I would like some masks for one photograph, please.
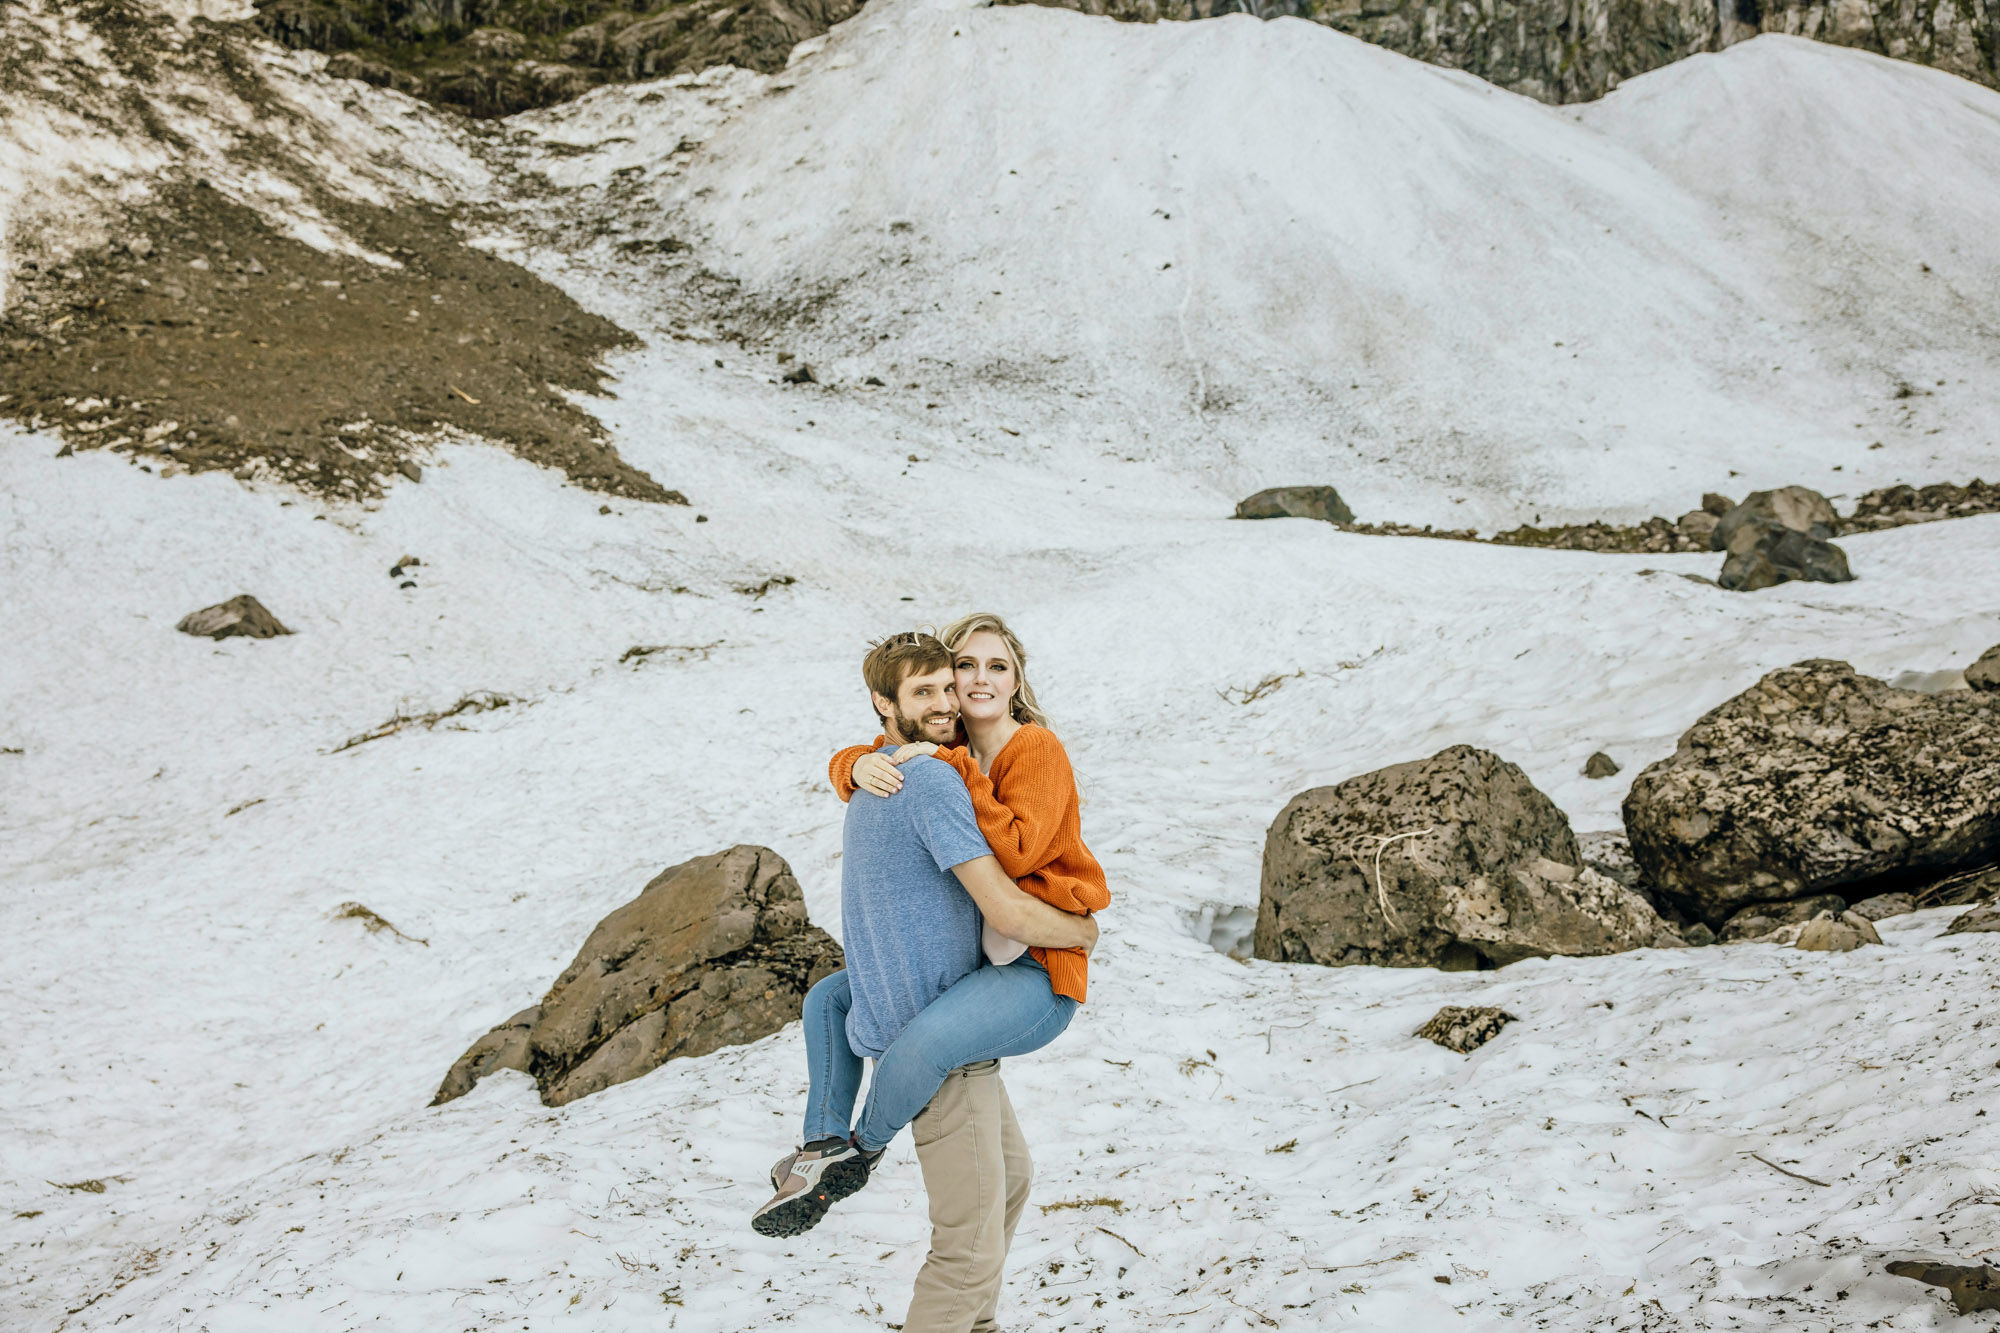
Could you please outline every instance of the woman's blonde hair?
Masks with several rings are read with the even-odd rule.
[[[992,632],[1002,640],[1012,660],[1015,671],[1016,685],[1010,708],[1011,715],[1017,722],[1030,723],[1047,728],[1049,722],[1037,703],[1025,669],[1025,652],[1019,640],[997,614],[980,612],[967,615],[952,622],[939,631],[938,636],[955,658],[973,634],[983,631]]]

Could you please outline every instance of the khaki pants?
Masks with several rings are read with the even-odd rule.
[[[1032,1163],[999,1074],[997,1060],[953,1070],[911,1127],[928,1198],[933,1231],[929,1255],[917,1277],[904,1333],[987,1333],[994,1328],[1006,1256],[1031,1187]]]

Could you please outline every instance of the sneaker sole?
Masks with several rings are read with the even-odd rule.
[[[856,1193],[867,1183],[870,1173],[868,1168],[857,1156],[831,1164],[821,1176],[820,1183],[829,1203],[840,1201]]]
[[[779,1203],[753,1216],[752,1227],[759,1234],[779,1239],[800,1235],[814,1227],[824,1218],[834,1197],[827,1189],[823,1188]]]

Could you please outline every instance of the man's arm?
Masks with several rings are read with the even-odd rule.
[[[987,923],[1002,934],[1020,942],[1036,947],[1093,949],[1098,935],[1097,923],[1090,917],[1064,912],[1026,893],[1003,871],[997,858],[990,854],[952,867],[952,872],[979,907]]]

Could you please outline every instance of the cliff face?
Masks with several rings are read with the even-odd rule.
[[[1467,71],[1502,87],[1553,104],[1600,98],[1624,79],[1767,31],[1802,36],[1926,64],[2000,88],[2000,0],[1658,0],[1267,0],[996,0],[1000,3],[1043,3],[1132,22],[1203,18],[1241,12],[1265,19],[1290,16],[1308,19],[1427,62]]]
[[[858,0],[499,0],[258,0],[256,25],[284,45],[331,53],[330,73],[387,86],[480,116],[497,116],[568,100],[605,81],[660,78],[726,64],[768,72],[782,69],[793,46],[858,12]]]

